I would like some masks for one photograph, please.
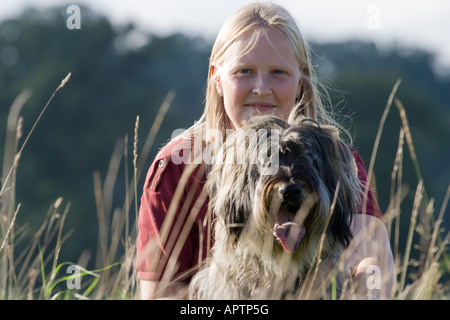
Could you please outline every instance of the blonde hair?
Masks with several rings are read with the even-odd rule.
[[[211,67],[221,65],[225,59],[227,51],[234,42],[247,32],[252,31],[253,36],[245,51],[240,54],[250,51],[256,42],[260,33],[264,32],[268,41],[267,32],[268,28],[274,28],[284,33],[293,45],[300,69],[302,81],[300,95],[292,109],[288,121],[293,122],[305,117],[316,121],[321,124],[333,125],[341,130],[339,125],[329,114],[324,106],[318,89],[319,85],[311,62],[309,46],[303,38],[295,21],[288,11],[276,4],[269,2],[256,2],[245,5],[232,14],[226,21],[219,32],[212,49],[210,57],[204,111],[199,121],[191,128],[197,128],[201,126],[201,131],[216,130],[224,134],[231,126],[223,104],[223,100],[216,89],[215,82],[217,74],[211,71],[217,69]],[[329,97],[325,90],[322,91]],[[208,142],[208,137],[204,138]]]

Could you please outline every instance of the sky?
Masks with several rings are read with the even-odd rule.
[[[314,1],[294,0],[272,0],[287,9],[293,15],[306,39],[323,42],[336,42],[354,39],[373,41],[382,47],[388,47],[396,43],[406,49],[423,49],[436,54],[436,67],[441,70],[447,67],[450,74],[450,0],[432,0],[427,2],[416,0],[318,0]],[[245,0],[69,0],[17,0],[9,1],[1,0],[0,5],[0,21],[17,16],[25,7],[32,6],[44,9],[52,6],[89,5],[93,10],[110,18],[113,23],[121,25],[131,22],[145,31],[150,31],[157,34],[166,35],[176,32],[182,32],[186,34],[203,36],[209,39],[213,39],[228,16],[245,3],[252,1]],[[81,29],[82,25],[82,11],[81,13]]]

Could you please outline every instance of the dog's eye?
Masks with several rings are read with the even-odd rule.
[[[312,166],[318,171],[320,171],[322,164],[319,158],[315,157],[313,157],[311,161],[312,162]]]
[[[288,156],[291,152],[291,149],[287,146],[282,146],[284,147],[280,147],[280,154],[284,156]]]
[[[317,171],[318,170],[320,169],[319,163],[317,161],[313,161],[313,165]]]

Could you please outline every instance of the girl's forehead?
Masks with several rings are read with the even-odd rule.
[[[231,63],[240,60],[244,60],[251,59],[253,55],[258,54],[258,56],[264,55],[267,58],[272,58],[276,60],[282,60],[287,63],[298,63],[296,52],[292,43],[285,33],[274,28],[254,28],[237,37],[227,50],[225,54],[226,63]]]

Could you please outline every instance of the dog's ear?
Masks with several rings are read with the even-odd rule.
[[[216,193],[212,201],[210,199],[211,208],[216,216],[225,224],[229,238],[227,242],[235,244],[238,240],[242,233],[250,216],[253,211],[253,200],[255,192],[255,178],[251,178],[252,170],[245,172],[249,168],[255,170],[256,165],[238,164],[227,164],[225,169],[221,172],[222,176],[222,181],[218,180],[215,187]]]
[[[348,246],[352,238],[352,234],[350,228],[353,214],[356,213],[358,198],[359,183],[354,166],[354,161],[353,156],[348,146],[336,136],[334,130],[322,127],[312,126],[308,131],[317,138],[318,146],[317,155],[319,155],[320,160],[320,174],[328,191],[330,198],[330,203],[332,203],[337,187],[338,189],[337,196],[329,226],[329,230],[336,239],[345,246]]]
[[[249,213],[251,212],[252,208],[249,207],[250,201],[241,196],[241,199],[236,199],[236,201],[228,201],[225,203],[226,209],[226,215],[225,220],[227,224],[228,235],[230,236],[230,243],[236,243],[240,236],[249,218]]]
[[[253,209],[253,201],[255,186],[260,174],[258,170],[258,131],[247,128],[241,128],[230,134],[218,153],[216,158],[216,162],[212,164],[205,187],[208,192],[210,197],[209,204],[212,211],[224,224],[228,232],[229,239],[228,243],[236,243],[240,236],[246,224]]]
[[[209,208],[214,215],[215,219],[219,219],[226,227],[228,239],[227,243],[235,243],[239,237],[245,224],[248,219],[251,208],[249,208],[248,200],[243,197],[233,197],[234,194],[241,195],[244,190],[240,190],[237,193],[234,189],[238,187],[236,181],[221,180],[223,172],[217,171],[218,167],[214,167],[214,170],[209,173],[206,186],[209,197]],[[214,173],[215,178],[211,177]]]

